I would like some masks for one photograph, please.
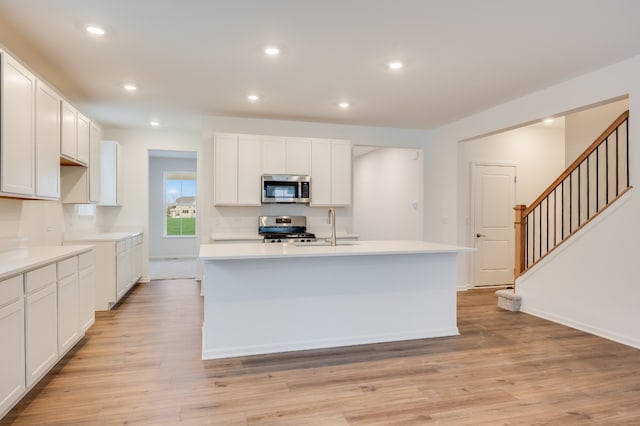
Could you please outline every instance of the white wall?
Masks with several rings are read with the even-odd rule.
[[[528,204],[535,200],[561,173],[564,169],[564,129],[538,126],[525,127],[465,142],[459,143],[459,164],[460,188],[458,202],[462,205],[470,205],[471,197],[469,193],[471,162],[491,162],[515,165],[517,173],[516,194],[515,198],[516,204]]]
[[[197,160],[186,158],[169,158],[149,157],[149,233],[148,237],[149,245],[149,258],[193,258],[198,256],[200,240],[196,237],[164,237],[164,219],[166,215],[164,200],[164,172],[197,172]]]
[[[613,233],[619,240],[614,241],[599,233],[574,241],[569,249],[558,253],[556,258],[557,274],[537,274],[529,276],[525,282],[518,281],[518,289],[530,299],[525,304],[530,312],[545,312],[573,325],[580,324],[582,328],[597,329],[610,336],[624,335],[628,341],[640,342],[640,327],[629,331],[629,324],[637,323],[640,318],[637,309],[631,314],[625,305],[637,300],[637,259],[630,258],[638,251],[632,248],[640,239],[640,221],[636,220],[640,213],[640,199],[633,193],[618,218],[611,216],[606,220],[619,221],[626,231]],[[460,172],[457,166],[457,152],[451,148],[457,142],[536,122],[544,117],[563,115],[611,100],[629,96],[630,108],[629,132],[630,136],[630,185],[637,186],[640,180],[640,122],[633,119],[635,111],[640,111],[640,55],[483,111],[438,129],[434,133],[434,152],[438,153],[437,160],[431,164],[433,175],[442,177],[438,186],[435,180],[430,180],[437,198],[443,205],[443,216],[454,217],[468,208],[456,199],[452,201],[448,194],[458,192]],[[571,289],[571,297],[564,299],[562,306],[545,297],[533,297],[533,293],[547,285]],[[444,242],[465,244],[465,223],[461,219],[453,227],[442,226],[439,236]],[[464,260],[460,263],[459,276],[466,283],[467,268]],[[579,303],[582,311],[590,313],[582,317],[572,317]],[[603,286],[607,287],[609,297],[597,297]],[[601,271],[612,271],[612,279],[603,279]],[[436,230],[439,224],[437,218],[428,225]],[[620,253],[620,261],[606,253]],[[620,318],[620,312],[629,312],[625,319]],[[616,320],[605,321],[605,316]]]
[[[211,187],[213,182],[212,143],[214,133],[245,133],[249,134],[348,139],[355,145],[368,145],[390,147],[422,148],[427,156],[430,149],[431,132],[424,130],[345,125],[322,123],[209,116],[204,118],[202,127],[207,170],[207,186]],[[254,207],[213,207],[212,192],[208,191],[205,195],[208,199],[202,199],[201,210],[209,220],[203,220],[203,227],[210,227],[202,230],[205,237],[214,232],[255,232],[257,228],[257,216],[265,214],[269,215],[286,214],[307,216],[309,230],[321,236],[330,234],[330,227],[326,223],[326,208],[290,205],[281,205]],[[337,233],[354,233],[352,208],[336,208]],[[424,213],[425,217],[431,213],[427,207]],[[423,198],[428,199],[428,193]]]
[[[354,158],[353,173],[353,214],[354,232],[364,240],[414,239],[423,240],[422,211],[424,204],[422,200],[423,189],[422,150],[394,148],[380,148]]]
[[[609,103],[585,110],[570,114],[565,117],[565,161],[567,167],[590,145],[594,142],[596,138],[602,134],[620,114],[629,109],[629,99],[624,99],[618,101]]]
[[[147,130],[137,130],[110,128],[103,128],[103,140],[114,140],[120,143],[122,164],[121,171],[123,181],[124,192],[121,198],[122,207],[111,207],[99,208],[98,225],[103,231],[131,229],[142,229],[144,233],[143,246],[143,276],[148,276],[149,236],[148,222],[149,218],[149,150],[193,151],[197,153],[198,163],[198,182],[204,182],[203,175],[204,165],[201,160],[203,158],[201,136],[196,133],[163,131],[159,129]],[[202,199],[203,191],[210,189],[198,184],[198,200]],[[201,236],[201,226],[197,230]]]
[[[58,201],[0,199],[0,240],[4,240],[11,244],[19,240],[21,244],[30,246],[49,245],[60,245],[64,233],[77,232],[90,232],[96,230],[96,223],[97,213],[94,207],[92,216],[83,216],[79,215],[80,206],[63,204]],[[4,243],[0,241],[0,251]]]

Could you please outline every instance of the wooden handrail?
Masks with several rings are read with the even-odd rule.
[[[620,115],[575,161],[548,187],[539,197],[524,210],[523,216],[526,216],[534,210],[542,201],[554,191],[559,184],[578,168],[579,165],[590,155],[594,152],[607,137],[629,117],[629,111],[627,110]]]

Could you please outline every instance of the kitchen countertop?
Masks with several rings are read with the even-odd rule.
[[[383,241],[355,241],[343,242],[343,245],[332,246],[316,245],[297,245],[293,243],[271,244],[256,243],[240,244],[201,244],[199,258],[204,261],[220,260],[275,258],[308,257],[347,256],[380,255],[394,255],[428,253],[454,253],[474,251],[475,249],[471,248],[428,242],[408,240],[387,240]]]
[[[95,248],[90,245],[80,245],[78,246],[47,246],[25,247],[10,251],[0,253],[0,280],[64,259],[87,252]]]
[[[127,232],[116,232],[94,233],[85,234],[69,235],[64,237],[64,242],[71,241],[101,242],[106,242],[113,241],[117,242],[131,237],[140,235],[143,233],[139,231],[131,231]]]

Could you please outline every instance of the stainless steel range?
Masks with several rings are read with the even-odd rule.
[[[314,233],[306,232],[306,216],[259,216],[259,234],[263,236],[264,243],[284,243],[307,242],[317,241]]]

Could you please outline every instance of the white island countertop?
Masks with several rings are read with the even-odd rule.
[[[347,256],[392,255],[428,253],[436,254],[441,253],[456,253],[474,251],[474,248],[456,246],[430,242],[407,240],[386,240],[382,241],[339,241],[337,246],[321,245],[314,243],[287,243],[271,244],[261,243],[239,244],[201,244],[199,258],[203,261],[245,259],[307,257]]]
[[[5,252],[0,253],[0,280],[18,274],[67,258],[87,252],[95,248],[91,245],[80,245],[78,246],[47,246],[25,247]]]

